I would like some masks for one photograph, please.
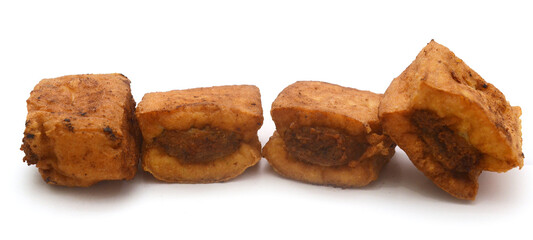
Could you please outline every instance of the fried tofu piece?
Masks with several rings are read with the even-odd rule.
[[[140,132],[134,115],[135,103],[130,90],[130,82],[123,74],[86,74],[66,76],[52,79],[43,79],[35,87],[27,101],[28,112],[21,150],[25,152],[24,160],[28,165],[35,164],[44,180],[50,184],[68,186],[86,187],[103,180],[128,180],[133,178],[136,173],[140,151]]]
[[[381,127],[378,117],[378,107],[382,95],[322,82],[312,81],[299,81],[285,88],[278,96],[272,105],[271,114],[276,126],[276,131],[263,149],[263,155],[277,172],[285,177],[314,184],[325,185],[348,188],[364,186],[377,179],[382,168],[394,154],[395,145],[390,138],[382,134]]]
[[[521,133],[520,108],[510,106],[505,97],[496,87],[486,81],[447,48],[432,40],[418,55],[409,67],[390,84],[379,107],[379,115],[383,125],[384,133],[389,135],[407,154],[414,165],[438,186],[457,198],[474,200],[479,186],[477,180],[482,170],[504,172],[518,166],[522,168],[524,156],[521,149],[522,142]]]
[[[261,158],[261,145],[258,139],[257,132],[262,125],[263,119],[260,93],[257,87],[249,85],[236,85],[232,86],[221,86],[164,92],[147,93],[137,107],[137,115],[144,140],[143,144],[142,163],[143,169],[149,172],[157,179],[168,182],[191,183],[206,183],[227,181],[241,174],[248,168],[256,164]]]

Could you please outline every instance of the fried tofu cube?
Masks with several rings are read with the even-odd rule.
[[[144,140],[143,144],[142,163],[143,169],[149,172],[157,179],[168,182],[189,183],[206,183],[226,181],[239,175],[248,168],[256,164],[261,158],[260,151],[261,145],[258,139],[257,133],[263,122],[260,93],[257,87],[249,85],[236,85],[232,86],[221,86],[164,92],[147,93],[137,107],[137,115]]]
[[[28,112],[21,150],[25,152],[24,160],[28,165],[35,164],[44,180],[50,184],[68,186],[86,187],[103,180],[128,180],[133,178],[136,173],[140,151],[140,132],[134,115],[135,103],[130,90],[130,81],[124,76],[120,74],[85,74],[67,76],[51,79],[43,79],[35,87],[27,101]]]
[[[520,114],[522,110],[518,107],[511,107],[501,92],[485,80],[448,49],[432,40],[418,55],[408,68],[389,85],[380,106],[379,114],[385,132],[404,150],[416,167],[420,170],[439,187],[457,198],[474,200],[479,186],[477,180],[482,170],[504,172],[513,168],[523,166],[523,161]]]
[[[347,188],[364,186],[377,179],[382,168],[394,154],[395,145],[390,138],[381,133],[381,124],[378,118],[378,108],[382,95],[323,82],[311,81],[299,81],[285,88],[272,103],[271,114],[276,126],[276,131],[263,149],[263,155],[277,172],[285,177],[313,184],[328,185]]]

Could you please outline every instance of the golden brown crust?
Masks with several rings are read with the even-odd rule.
[[[263,149],[263,154],[276,171],[286,177],[310,183],[343,187],[358,187],[366,185],[377,178],[381,169],[393,155],[395,145],[388,137],[381,134],[381,126],[377,114],[378,106],[382,95],[322,82],[308,81],[301,81],[293,84],[284,89],[272,104],[271,114],[277,130]],[[296,159],[313,155],[321,155],[316,159]],[[352,154],[348,154],[352,148],[357,150]],[[308,141],[319,141],[319,145]],[[321,147],[320,144],[329,144]]]
[[[140,132],[137,125],[134,113],[135,103],[130,91],[130,81],[124,76],[120,74],[85,74],[67,76],[51,79],[44,79],[37,84],[27,100],[28,108],[28,113],[22,148],[26,155],[23,159],[29,164],[36,164],[43,178],[47,183],[68,186],[88,186],[103,180],[120,180],[133,178],[136,172],[140,150]]]
[[[467,199],[474,199],[477,191],[477,178],[482,170],[502,172],[523,164],[521,129],[519,117],[521,113],[519,107],[511,107],[502,93],[491,84],[486,82],[460,59],[448,49],[432,40],[418,55],[411,65],[398,77],[391,83],[384,96],[379,109],[379,116],[383,123],[383,130],[406,152],[413,163],[441,188],[458,198]],[[445,121],[450,122],[448,127],[457,135],[464,138],[474,148],[483,155],[480,159],[470,177],[458,176],[454,172],[444,168],[442,164],[437,164],[432,154],[428,153],[426,144],[418,128],[410,119],[416,109],[432,112]]]
[[[158,179],[169,182],[192,183],[202,183],[226,181],[239,175],[247,168],[256,164],[260,159],[260,144],[258,140],[257,133],[263,121],[260,93],[258,87],[247,85],[234,85],[163,92],[146,94],[137,107],[137,115],[144,140],[143,147],[143,168]],[[209,148],[213,151],[218,151],[216,146],[227,146],[237,150],[230,152],[198,155],[191,148]],[[211,137],[205,138],[205,142],[192,140],[186,144],[182,140],[172,139],[172,136],[198,136],[206,134],[216,134]],[[185,144],[174,151],[166,151],[175,144]],[[214,143],[217,139],[230,142],[224,143]]]
[[[156,92],[144,94],[143,101],[139,103],[137,110],[140,114],[151,112],[173,111],[177,109],[185,106],[207,104],[215,104],[220,107],[231,109],[237,109],[244,113],[252,115],[262,115],[262,108],[259,107],[261,102],[259,90],[256,86],[250,85],[229,85],[225,86],[219,86],[167,91],[168,92]]]
[[[380,100],[383,95],[328,83],[316,81],[299,81],[285,88],[278,96],[272,104],[271,113],[277,129],[282,135],[284,130],[289,127],[291,122],[296,121],[303,126],[325,126],[344,129],[350,134],[355,135],[368,132],[373,132],[380,133],[381,130],[377,113]]]
[[[161,134],[164,129],[181,130],[187,130],[191,128],[202,128],[209,126],[235,132],[242,134],[245,141],[251,141],[257,136],[257,131],[262,125],[263,119],[260,95],[259,89],[255,86],[247,85],[233,85],[231,86],[217,86],[209,88],[199,88],[183,90],[176,90],[167,92],[147,93],[137,107],[136,112],[143,135],[144,140],[150,142],[155,137]]]

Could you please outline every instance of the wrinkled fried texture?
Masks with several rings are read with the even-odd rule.
[[[234,85],[171,91],[167,92],[147,93],[139,104],[136,112],[143,137],[142,167],[156,178],[163,181],[186,183],[205,183],[226,181],[239,175],[247,168],[256,164],[260,159],[261,144],[258,139],[257,132],[263,121],[260,93],[257,87],[249,85]]]
[[[389,135],[407,154],[416,167],[441,188],[457,198],[474,200],[478,187],[477,179],[482,170],[504,172],[518,166],[523,167],[523,161],[520,114],[522,110],[518,107],[511,107],[502,93],[491,84],[486,81],[447,48],[432,40],[418,55],[411,65],[398,77],[390,85],[385,93],[379,109],[379,115],[383,125],[384,133]]]
[[[135,176],[140,152],[140,143],[141,139],[134,113],[135,103],[130,91],[130,81],[124,76],[120,74],[85,74],[67,76],[51,79],[43,79],[35,87],[27,101],[28,112],[21,150],[25,152],[24,161],[29,164],[35,164],[45,181],[50,184],[83,187],[92,185],[103,180],[129,180]]]
[[[315,184],[328,185],[347,188],[364,186],[377,179],[380,171],[393,155],[395,145],[390,138],[382,134],[381,125],[378,118],[378,106],[382,95],[322,82],[310,81],[301,81],[293,84],[284,89],[272,104],[271,114],[277,129],[263,149],[263,155],[277,172],[288,178]]]

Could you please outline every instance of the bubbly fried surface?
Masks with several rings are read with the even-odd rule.
[[[357,187],[366,185],[377,178],[381,169],[393,155],[395,145],[390,138],[381,134],[381,127],[377,113],[381,95],[373,93],[322,82],[308,81],[301,81],[293,84],[284,89],[272,104],[271,113],[277,130],[263,149],[263,154],[276,171],[286,177],[309,183],[342,187]]]
[[[143,147],[143,168],[160,180],[171,182],[194,183],[202,183],[226,181],[239,175],[247,168],[256,164],[260,159],[260,152],[261,146],[257,136],[257,132],[263,121],[260,93],[258,87],[247,85],[235,85],[172,91],[146,94],[137,107],[137,115],[144,140]]]
[[[482,170],[503,172],[518,166],[523,166],[523,160],[520,117],[521,113],[520,107],[511,107],[502,93],[491,84],[486,81],[447,48],[432,40],[418,55],[411,65],[391,83],[384,96],[379,109],[379,116],[383,123],[383,129],[407,154],[416,167],[420,170],[437,185],[455,197],[463,199],[475,199],[478,187],[477,179]]]
[[[28,112],[22,148],[26,155],[23,160],[30,164],[36,164],[44,180],[50,184],[69,186],[89,186],[103,180],[120,180],[133,178],[137,169],[140,147],[140,134],[134,114],[135,103],[130,91],[130,81],[124,76],[120,74],[87,74],[66,76],[52,79],[44,79],[37,84],[27,100],[27,106]]]

